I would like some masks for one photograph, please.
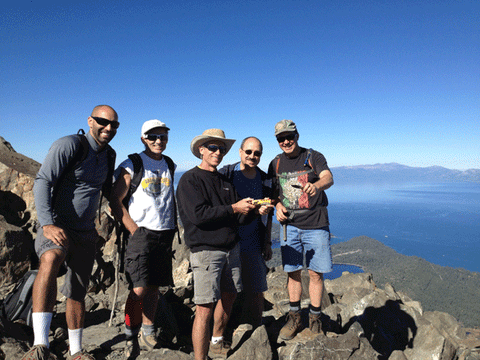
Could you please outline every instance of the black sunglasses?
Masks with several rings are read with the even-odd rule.
[[[253,153],[254,156],[257,157],[261,157],[262,153],[259,151],[253,151],[249,149],[245,150],[243,150],[247,155],[251,155]]]
[[[221,155],[225,155],[227,151],[225,147],[223,146],[219,146],[212,144],[208,145],[205,145],[203,146],[209,150],[209,151],[214,153],[215,152],[219,150]]]
[[[154,142],[160,139],[160,141],[167,141],[168,139],[168,134],[146,134],[145,138],[150,141]]]
[[[282,143],[286,140],[291,141],[295,139],[296,134],[294,133],[295,134],[290,134],[282,136],[278,136],[276,137],[278,142],[281,143]]]
[[[117,129],[118,128],[120,124],[118,121],[114,121],[106,119],[101,117],[97,117],[91,116],[98,124],[104,127],[106,127],[110,124],[113,129]]]

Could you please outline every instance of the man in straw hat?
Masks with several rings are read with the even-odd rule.
[[[205,360],[208,354],[211,358],[226,357],[230,346],[222,339],[237,292],[242,290],[239,248],[238,224],[251,222],[256,215],[251,198],[240,199],[231,182],[224,176],[217,172],[217,168],[236,140],[226,138],[222,129],[208,129],[191,141],[191,152],[201,160],[201,164],[188,171],[181,177],[177,189],[177,197],[179,212],[185,231],[185,242],[191,251],[190,260],[194,278],[194,301],[196,305],[196,313],[192,331],[192,340],[196,360]],[[214,321],[212,339],[209,345],[210,331],[209,327],[212,316]]]
[[[309,328],[315,333],[321,332],[320,310],[323,293],[323,273],[332,271],[332,264],[328,215],[327,210],[328,201],[324,191],[333,185],[333,178],[324,156],[320,153],[313,150],[300,147],[298,143],[299,135],[295,123],[290,120],[282,120],[275,125],[275,135],[280,148],[283,152],[270,163],[268,174],[274,181],[274,188],[278,193],[276,208],[277,219],[284,227],[284,234],[281,244],[282,262],[284,267],[284,271],[288,273],[288,289],[290,304],[290,310],[287,316],[287,322],[278,335],[281,340],[291,340],[301,329],[300,302],[302,293],[301,274],[305,254],[310,281],[309,289],[310,301]]]

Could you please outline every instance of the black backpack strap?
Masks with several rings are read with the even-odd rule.
[[[172,182],[174,182],[174,178],[175,166],[173,160],[169,157],[165,155],[162,155],[165,159],[167,163],[171,176],[172,180]]]
[[[143,174],[144,169],[143,162],[140,155],[138,153],[134,153],[127,156],[132,161],[133,167],[133,176],[131,177],[131,181],[129,191],[126,198],[128,197],[127,201],[126,202],[126,207],[128,207],[128,202],[133,193],[135,192],[139,185],[140,185]]]
[[[169,157],[165,155],[162,155],[165,159],[167,163],[170,173],[172,180],[172,187],[174,182],[174,178],[175,166],[173,160]],[[178,231],[178,226],[177,211],[175,195],[173,196],[174,214],[174,221],[175,231]],[[179,240],[180,242],[180,237]]]
[[[114,150],[108,145],[107,146],[107,164],[108,168],[107,173],[107,177],[105,182],[102,187],[102,195],[108,199],[109,201],[110,197],[113,184],[113,176],[115,168],[115,164],[116,154]]]
[[[76,144],[76,149],[75,149],[73,157],[70,159],[57,180],[56,184],[52,192],[52,207],[54,206],[59,187],[65,178],[66,174],[73,170],[76,166],[85,160],[88,155],[89,149],[88,141],[85,136],[85,133],[83,129],[79,129],[76,135],[79,140]]]

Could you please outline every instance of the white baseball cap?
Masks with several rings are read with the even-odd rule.
[[[145,138],[147,133],[151,130],[155,128],[163,128],[167,130],[168,131],[171,129],[167,127],[166,124],[159,120],[155,119],[152,120],[149,120],[147,121],[142,125],[141,134],[142,137]]]

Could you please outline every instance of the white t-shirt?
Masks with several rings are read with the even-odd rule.
[[[143,152],[139,154],[143,162],[144,170],[141,182],[130,198],[128,210],[133,221],[139,226],[152,230],[167,230],[175,228],[174,219],[174,188],[172,178],[165,159],[159,160],[152,159]],[[133,177],[133,164],[131,160],[127,159],[119,165],[119,168],[123,168]]]

